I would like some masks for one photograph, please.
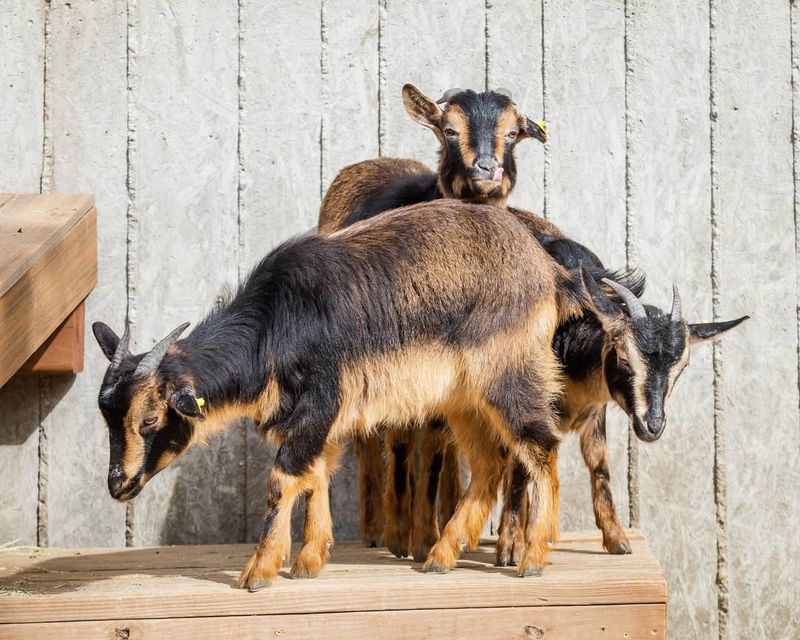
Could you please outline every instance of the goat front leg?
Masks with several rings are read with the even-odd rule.
[[[611,489],[607,447],[605,410],[603,408],[582,426],[580,434],[581,452],[590,474],[591,490],[596,524],[603,534],[603,546],[610,554],[632,554],[631,545],[624,532],[618,518]]]
[[[545,444],[532,442],[518,449],[517,455],[524,464],[532,480],[533,486],[530,498],[525,550],[518,569],[519,575],[523,577],[542,575],[549,551],[549,542],[557,533],[558,506],[557,467],[554,463],[554,455],[557,442]]]
[[[376,547],[380,545],[383,530],[385,525],[383,485],[384,468],[383,457],[383,439],[378,433],[364,437],[356,437],[354,447],[358,465],[359,490],[360,532],[362,543],[368,547]]]
[[[419,457],[418,474],[413,501],[412,546],[413,557],[416,562],[424,562],[431,548],[440,538],[437,508],[437,497],[441,492],[440,480],[444,461],[444,451],[447,445],[444,422],[440,419],[432,419],[418,435],[418,451]]]
[[[414,480],[413,471],[413,457],[416,432],[409,428],[388,430],[385,435],[386,471],[387,478],[385,487],[384,506],[386,521],[383,537],[384,544],[396,557],[403,558],[409,556],[412,526],[412,500]]]
[[[525,535],[528,518],[529,501],[528,488],[530,478],[525,466],[516,460],[512,459],[504,480],[504,499],[496,547],[496,566],[502,566],[517,565],[525,548]]]
[[[426,572],[445,573],[455,566],[463,546],[473,547],[477,545],[482,527],[497,497],[499,486],[502,480],[505,458],[497,444],[489,433],[487,426],[479,422],[471,423],[464,421],[456,427],[451,423],[451,430],[459,449],[466,457],[471,473],[471,479],[467,489],[452,517],[446,525],[439,541],[433,546],[423,567]]]
[[[330,508],[329,491],[330,476],[336,469],[341,453],[341,446],[334,444],[328,444],[325,449],[312,479],[314,485],[307,497],[303,544],[291,570],[291,578],[315,578],[329,559],[329,551],[333,543],[333,525]]]

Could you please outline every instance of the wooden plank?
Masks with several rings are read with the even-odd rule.
[[[152,638],[191,638],[195,640],[215,640],[221,637],[234,637],[242,639],[260,639],[265,637],[346,639],[364,637],[385,640],[434,637],[488,640],[515,637],[555,640],[580,638],[586,640],[617,638],[648,638],[654,640],[665,638],[665,604],[644,604],[639,605],[494,608],[472,609],[449,609],[444,612],[419,610],[268,616],[236,616],[171,619],[164,620],[124,619],[108,621],[0,625],[0,638],[48,640],[76,640],[90,637],[139,639]]]
[[[242,248],[239,267],[242,277],[270,250],[287,238],[315,227],[321,199],[321,125],[322,121],[321,40],[321,1],[298,3],[291,0],[281,0],[265,3],[242,3],[242,66],[245,90],[242,101],[241,159],[243,168],[240,192],[240,229]],[[261,532],[265,502],[266,479],[274,459],[274,448],[266,444],[250,424],[247,429],[246,538],[254,541]],[[346,24],[340,36],[335,25],[329,21],[329,47],[336,49],[338,39],[348,37]],[[295,537],[302,535],[302,514],[299,508],[295,512],[292,526]],[[333,120],[329,120],[328,150],[331,137],[342,138]],[[330,55],[329,62],[334,73],[340,63]],[[350,100],[331,95],[330,100]],[[350,144],[358,135],[349,135]],[[364,7],[358,12],[369,13]]]
[[[148,349],[177,325],[187,320],[196,323],[208,312],[225,287],[236,287],[239,260],[238,193],[238,7],[236,3],[197,3],[190,0],[140,0],[131,10],[132,30],[137,38],[134,86],[136,149],[130,170],[137,178],[131,217],[135,229],[130,248],[130,296],[134,338],[138,350]],[[239,541],[244,535],[244,434],[235,428],[209,443],[209,448],[196,448],[156,477],[132,505],[133,544]]]
[[[612,0],[588,3],[581,0],[558,2],[543,0],[545,85],[545,111],[550,139],[546,162],[546,215],[570,236],[592,248],[610,268],[625,267],[626,258],[625,155],[625,81],[623,4]],[[561,448],[559,471],[561,482],[561,527],[582,529],[594,526],[588,473],[580,456],[577,439],[570,436]],[[617,510],[623,523],[628,522],[627,451],[627,419],[615,408],[608,411],[607,430],[612,488]]]
[[[125,316],[128,190],[127,185],[128,107],[127,74],[127,1],[115,0],[100,3],[51,0],[49,45],[52,51],[48,68],[49,119],[53,146],[50,188],[63,192],[86,190],[96,195],[98,224],[98,284],[87,299],[84,335],[88,335],[85,357],[85,371],[81,376],[42,378],[41,389],[43,440],[51,453],[47,458],[46,481],[42,488],[43,537],[40,543],[61,546],[119,546],[125,543],[125,507],[109,498],[107,487],[108,449],[107,427],[97,407],[97,392],[108,362],[96,344],[89,325],[100,319],[121,333]]]
[[[713,116],[717,118],[713,154],[717,177],[715,196],[715,292],[719,298],[714,313],[722,320],[750,313],[753,318],[722,340],[716,349],[718,380],[718,433],[726,440],[720,463],[725,475],[719,479],[724,518],[722,567],[724,632],[734,638],[800,638],[797,577],[800,572],[800,557],[793,545],[800,525],[797,488],[800,484],[800,416],[798,412],[797,312],[795,254],[797,168],[793,166],[792,129],[792,91],[790,3],[772,2],[765,6],[738,0],[713,5],[712,53],[715,70]],[[764,545],[765,532],[776,543]]]
[[[668,311],[674,282],[679,287],[685,316],[692,322],[710,318],[712,302],[711,271],[709,68],[707,57],[697,53],[709,50],[709,5],[686,0],[659,5],[637,0],[629,3],[628,50],[630,65],[628,92],[630,209],[635,216],[634,255],[648,277],[646,300]],[[700,347],[692,352],[692,361],[676,385],[667,407],[668,425],[663,437],[654,445],[642,445],[639,450],[640,524],[664,567],[673,600],[682,604],[668,609],[670,632],[677,637],[717,637],[716,532],[713,473],[714,443],[712,348]],[[692,483],[675,483],[676,461],[692,472]],[[665,529],[665,520],[674,524]]]
[[[44,20],[46,3],[42,0],[9,0],[0,4],[0,129],[3,133],[3,142],[0,146],[0,189],[16,192],[38,192],[43,165],[42,148],[44,117]],[[39,445],[39,380],[20,376],[15,378],[0,388],[0,461],[0,467],[3,471],[0,492],[0,541],[33,544],[37,542],[38,517]],[[8,193],[0,199],[11,197]]]
[[[496,568],[491,544],[464,555],[457,569],[444,576],[423,574],[416,563],[396,558],[383,549],[364,549],[357,542],[336,545],[330,563],[316,580],[292,581],[284,570],[271,588],[253,595],[233,587],[240,568],[252,552],[250,545],[113,550],[10,551],[0,554],[0,599],[0,623],[40,622],[87,619],[87,607],[93,619],[136,618],[164,618],[227,615],[254,615],[397,609],[447,609],[457,607],[489,607],[666,603],[666,584],[657,561],[641,537],[632,536],[634,555],[621,557],[605,554],[596,535],[558,543],[543,578],[520,579],[513,568]]]
[[[83,371],[84,347],[85,302],[81,302],[78,306],[22,367],[22,372],[29,374],[48,375],[75,374]]]
[[[542,18],[541,3],[527,3],[521,11],[516,0],[494,0],[486,4],[487,35],[486,58],[488,88],[506,87],[510,90],[519,109],[534,120],[540,120],[544,115],[542,60]],[[510,199],[511,204],[542,214],[544,207],[544,148],[537,140],[527,140],[517,146],[515,154],[518,170],[516,187]]]
[[[0,254],[20,263],[3,267],[0,294],[0,323],[5,329],[0,335],[0,386],[6,382],[89,293],[97,280],[96,211],[93,207],[86,209],[90,196],[72,199],[63,196],[50,200],[50,196],[13,197],[0,211],[3,231]],[[14,227],[13,236],[9,230]]]

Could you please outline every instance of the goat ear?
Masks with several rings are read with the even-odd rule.
[[[109,361],[113,360],[120,339],[109,326],[102,322],[95,322],[92,326],[93,333],[102,351]]]
[[[519,134],[517,139],[518,141],[527,138],[534,138],[538,140],[543,144],[547,142],[547,133],[544,120],[534,121],[523,114],[519,114],[518,119]]]
[[[706,323],[688,324],[691,345],[707,341],[715,338],[737,326],[749,318],[749,316],[744,316],[737,319],[728,321]]]
[[[605,294],[581,261],[578,271],[578,275],[583,294],[584,306],[597,317],[606,333],[613,334],[620,329],[620,321],[624,315],[621,308]]]
[[[201,407],[205,402],[198,399],[193,389],[189,387],[184,387],[171,395],[169,405],[178,412],[186,416],[196,418],[203,418]]]
[[[407,112],[415,121],[432,130],[439,136],[441,136],[441,120],[442,112],[438,105],[433,101],[420,92],[417,88],[410,84],[405,84],[402,89],[402,97]]]

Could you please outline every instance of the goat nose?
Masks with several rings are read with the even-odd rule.
[[[492,157],[479,157],[476,161],[476,166],[482,170],[487,172],[491,172],[498,168],[498,163]]]
[[[123,492],[125,481],[124,477],[121,475],[113,475],[109,474],[108,481],[108,487],[112,498],[117,499],[123,494]]]

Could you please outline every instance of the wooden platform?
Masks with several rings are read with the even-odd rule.
[[[661,569],[640,533],[630,532],[634,555],[610,556],[602,550],[599,537],[593,534],[564,534],[543,577],[520,579],[513,568],[494,568],[492,545],[465,554],[457,569],[446,575],[422,574],[419,564],[395,558],[384,549],[366,549],[355,543],[340,543],[334,548],[331,562],[317,579],[294,581],[284,572],[270,588],[252,594],[234,587],[235,579],[252,552],[253,545],[190,546],[112,550],[19,549],[0,552],[0,638],[59,638],[275,638],[440,638],[611,639],[664,638],[667,592]]]
[[[21,368],[31,373],[75,373],[82,370],[84,319],[82,303],[97,281],[96,215],[93,195],[41,194],[26,195],[0,194],[0,329],[0,387]]]

